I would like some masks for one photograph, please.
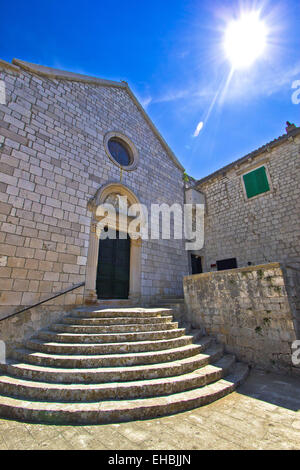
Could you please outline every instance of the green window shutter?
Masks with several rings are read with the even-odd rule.
[[[246,191],[247,197],[251,198],[259,194],[265,193],[270,190],[270,188],[266,173],[265,167],[264,166],[244,175],[243,174],[243,179]]]

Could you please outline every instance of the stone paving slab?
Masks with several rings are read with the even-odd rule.
[[[192,411],[157,419],[118,424],[81,426],[60,426],[24,423],[4,419],[0,420],[0,450],[25,449],[59,449],[138,450],[193,450],[220,449],[237,450],[300,449],[300,380],[254,370],[245,383],[235,392],[211,404]]]

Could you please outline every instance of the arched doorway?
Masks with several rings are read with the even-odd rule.
[[[123,214],[118,214],[117,220],[111,220],[108,224],[108,229],[114,229],[118,235],[116,240],[101,240],[97,231],[97,208],[104,203],[114,204],[116,197],[126,195],[129,207],[133,204],[140,204],[139,200],[129,188],[120,183],[110,183],[98,189],[93,199],[89,201],[88,208],[92,213],[87,262],[85,294],[85,300],[87,303],[94,302],[101,298],[128,298],[131,300],[138,300],[141,295],[141,257],[142,239],[131,239],[126,231],[129,221]],[[114,286],[114,283],[120,281],[122,285],[118,287]]]

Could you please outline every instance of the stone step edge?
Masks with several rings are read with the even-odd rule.
[[[79,317],[69,316],[61,319],[64,324],[69,324],[70,319],[75,322],[86,321],[94,322],[99,321],[108,321],[112,320],[117,321],[131,320],[132,321],[144,320],[149,320],[154,321],[153,324],[160,323],[155,321],[156,320],[166,320],[162,323],[173,323],[173,316],[148,317],[140,318],[142,317],[102,317],[104,318],[96,317]],[[100,322],[99,326],[111,326],[116,325],[120,326],[129,325],[152,324],[150,321],[144,323],[140,322],[136,323],[109,323],[106,325]],[[78,323],[79,326],[83,323]]]
[[[207,365],[190,373],[164,378],[126,382],[115,382],[95,384],[55,384],[44,382],[31,381],[4,375],[0,377],[0,392],[4,396],[8,396],[29,399],[40,402],[42,400],[48,401],[69,402],[76,402],[80,401],[93,403],[99,400],[112,400],[141,398],[152,397],[162,395],[169,395],[202,387],[210,383],[215,382],[228,374],[235,362],[235,356],[229,355],[217,361],[215,365]]]
[[[25,347],[21,348],[17,348],[13,351],[24,354],[32,356],[39,356],[42,358],[65,359],[94,359],[109,358],[116,359],[131,358],[140,357],[140,358],[152,356],[154,354],[159,357],[161,355],[165,355],[169,353],[173,354],[172,353],[184,351],[187,349],[192,349],[197,347],[201,348],[200,352],[204,351],[208,347],[215,341],[209,336],[203,336],[195,342],[184,346],[174,347],[174,348],[151,351],[138,352],[130,353],[115,353],[109,354],[109,353],[89,355],[81,354],[76,355],[74,354],[70,355],[61,353],[60,354],[48,353],[40,351],[34,351],[30,349]],[[56,343],[60,345],[62,343]]]
[[[110,344],[115,344],[122,343],[126,337],[126,342],[141,342],[139,341],[134,341],[139,337],[143,337],[142,341],[148,340],[145,338],[149,337],[154,336],[153,340],[160,339],[165,339],[163,338],[155,338],[155,336],[166,336],[165,340],[166,339],[170,339],[169,337],[177,338],[185,335],[185,328],[178,328],[176,329],[167,330],[149,331],[143,332],[115,333],[73,333],[55,332],[47,329],[39,331],[35,336],[35,338],[46,339],[56,339],[58,342],[62,342],[64,343],[69,341],[64,341],[69,339],[74,338],[74,340],[78,340],[85,344],[90,344],[83,341],[86,339],[95,338],[95,341],[100,340],[105,340],[110,338],[108,337],[112,337],[115,339],[113,341],[109,341]],[[106,342],[97,344],[107,344]],[[58,341],[60,338],[62,341]]]
[[[173,314],[173,309],[168,308],[158,309],[139,309],[134,308],[130,309],[99,309],[95,310],[87,309],[80,309],[72,310],[70,313],[80,318],[82,314],[86,314],[89,318],[90,315],[95,315],[95,317],[106,318],[114,318],[119,317],[122,315],[125,317],[131,317],[134,315],[140,317],[140,318],[144,316],[147,317],[152,316],[156,317],[165,316],[169,316]]]
[[[46,345],[64,346],[89,347],[105,346],[128,345],[133,345],[154,344],[162,344],[173,341],[181,339],[193,339],[192,335],[184,335],[182,336],[165,339],[134,341],[115,342],[109,343],[73,343],[49,341],[37,338],[33,338],[26,341],[26,343],[32,343]]]
[[[83,312],[81,311],[94,312],[102,311],[109,312],[122,312],[129,313],[133,312],[142,313],[161,313],[167,311],[171,311],[171,308],[157,306],[150,306],[146,307],[138,306],[127,306],[123,307],[117,306],[89,306],[84,305],[82,306],[74,307],[71,312]]]
[[[123,388],[127,389],[130,387],[146,387],[150,385],[187,381],[190,379],[208,374],[210,368],[222,369],[235,361],[235,355],[227,354],[222,357],[214,361],[214,363],[206,363],[203,367],[197,368],[194,371],[166,377],[159,377],[151,379],[146,379],[116,382],[116,381],[109,382],[85,383],[56,383],[23,378],[22,377],[4,373],[0,374],[0,383],[14,383],[17,385],[29,386],[37,389],[42,388],[47,388],[55,390],[87,390],[97,388],[101,388],[105,389],[110,388]]]
[[[73,334],[72,330],[79,329],[83,330],[78,332],[74,331],[74,334],[95,334],[92,332],[85,332],[86,329],[96,330],[100,329],[99,334],[123,334],[135,333],[154,332],[165,331],[178,330],[178,322],[171,322],[167,323],[141,324],[107,325],[88,325],[65,323],[55,323],[49,326],[49,331],[59,333],[68,333]],[[129,328],[136,328],[136,330],[128,331],[116,331],[121,328],[122,329]],[[108,327],[112,331],[105,332]],[[163,326],[167,329],[162,329]],[[63,331],[68,329],[70,331]],[[103,329],[103,333],[100,330]],[[169,327],[165,326],[168,325]]]
[[[50,334],[52,336],[58,335],[73,336],[78,337],[82,336],[86,337],[87,336],[104,336],[104,337],[117,335],[123,337],[121,336],[130,335],[136,335],[142,333],[140,332],[132,332],[124,333],[126,332],[106,333],[101,333],[97,334],[89,333],[68,333],[53,331],[46,329],[41,329],[38,333],[46,334]],[[184,334],[185,332],[185,328],[177,328],[173,330],[159,330],[152,332],[153,331],[149,331],[141,332],[144,334],[170,333],[170,331],[174,333],[175,332]]]
[[[8,360],[6,364],[1,365],[0,371],[19,379],[19,374],[27,372],[31,373],[51,375],[58,375],[60,381],[54,382],[51,379],[51,383],[61,383],[62,377],[66,378],[75,374],[84,374],[87,382],[89,375],[91,379],[94,375],[110,375],[119,374],[124,376],[136,373],[147,374],[154,373],[157,369],[157,373],[162,372],[169,369],[173,370],[174,376],[180,375],[185,372],[181,370],[194,364],[195,370],[221,358],[224,349],[221,344],[207,349],[206,353],[200,353],[193,356],[173,361],[168,361],[161,363],[150,364],[134,366],[108,367],[74,368],[62,368],[50,367],[25,363],[16,362],[12,360]],[[112,380],[119,383],[123,381]],[[133,379],[123,380],[127,382]],[[173,377],[171,374],[166,377]],[[204,365],[196,365],[200,363]],[[35,380],[31,378],[28,380]],[[78,383],[74,381],[73,383]]]
[[[150,398],[130,400],[118,400],[96,403],[64,404],[66,403],[44,402],[35,402],[2,396],[0,396],[0,416],[4,418],[17,419],[30,422],[34,422],[58,424],[98,424],[123,422],[135,420],[148,419],[190,410],[210,403],[225,396],[230,393],[245,380],[249,371],[249,367],[242,363],[236,363],[231,373],[223,379],[200,388],[165,396]]]
[[[168,362],[167,355],[176,355],[182,353],[191,352],[190,356],[185,357],[191,357],[206,350],[212,343],[212,339],[209,337],[203,337],[197,344],[193,343],[188,345],[175,348],[154,351],[130,353],[109,354],[81,355],[52,354],[50,353],[34,351],[26,348],[20,348],[13,351],[12,356],[13,359],[25,362],[29,364],[33,364],[37,365],[37,361],[33,360],[36,358],[42,361],[64,361],[71,363],[78,361],[102,360],[107,362],[111,361],[124,360],[139,360],[134,365],[146,365],[155,363],[154,361],[161,362]],[[72,368],[75,366],[71,365],[64,368]],[[149,358],[153,359],[154,362],[149,362]],[[106,368],[111,366],[102,366]],[[40,363],[39,365],[44,365]]]
[[[43,352],[43,348],[57,348],[65,350],[69,349],[88,349],[89,353],[85,352],[85,355],[91,355],[90,351],[94,351],[98,348],[102,349],[117,347],[124,350],[124,354],[131,352],[125,348],[139,348],[143,347],[147,350],[131,351],[132,352],[155,352],[159,350],[167,350],[169,345],[173,345],[170,347],[174,349],[173,343],[178,343],[187,342],[187,344],[191,344],[203,335],[201,331],[188,335],[182,336],[175,338],[171,338],[167,339],[146,341],[117,343],[78,343],[52,342],[35,339],[30,339],[25,342],[25,346],[32,351],[36,351]],[[117,354],[121,353],[119,350]],[[147,351],[148,346],[150,349]]]

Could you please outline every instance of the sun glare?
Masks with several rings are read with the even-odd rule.
[[[234,69],[239,69],[251,66],[257,58],[261,56],[265,49],[267,40],[267,29],[264,23],[260,18],[258,12],[250,12],[248,13],[244,13],[239,19],[231,21],[228,25],[225,33],[224,46],[226,54]]]

